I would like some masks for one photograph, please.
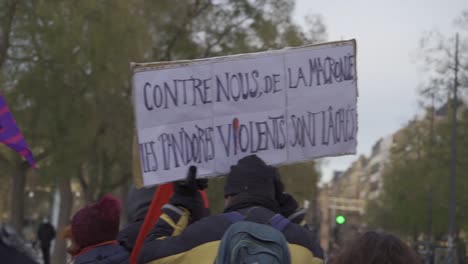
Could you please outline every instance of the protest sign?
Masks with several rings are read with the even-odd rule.
[[[188,61],[139,64],[132,64],[132,81],[140,162],[144,186],[148,186],[183,179],[190,165],[197,165],[199,176],[211,176],[224,173],[241,158],[255,153],[269,164],[275,165],[291,163],[327,156],[354,154],[357,146],[356,136],[358,127],[356,106],[357,102],[356,46],[355,40],[349,40],[318,45],[257,53]]]

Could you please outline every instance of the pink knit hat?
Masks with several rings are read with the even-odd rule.
[[[77,244],[82,247],[86,247],[117,239],[116,238],[119,230],[120,215],[121,211],[121,204],[118,199],[110,195],[106,195],[96,203],[91,204],[80,210],[73,216],[71,226],[73,238]]]

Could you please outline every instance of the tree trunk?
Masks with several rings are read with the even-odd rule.
[[[131,182],[130,181],[126,181],[125,183],[120,186],[118,191],[119,195],[119,197],[123,205],[127,205],[127,200],[129,191],[131,184]],[[127,208],[128,207],[124,206],[122,212],[120,220],[120,224],[122,228],[128,222],[127,215]]]
[[[93,201],[94,197],[93,192],[93,188],[91,188],[86,178],[90,178],[86,176],[90,175],[89,168],[88,168],[83,165],[81,165],[78,171],[78,178],[80,183],[84,198],[85,204],[87,204]]]
[[[10,205],[11,211],[10,220],[11,224],[19,234],[22,234],[22,230],[24,219],[25,197],[26,173],[27,169],[22,168],[18,168],[18,172],[14,176],[12,179],[12,183],[13,187],[11,192]]]
[[[52,264],[58,264],[67,263],[66,242],[63,238],[59,237],[66,226],[70,224],[70,216],[73,202],[73,198],[71,189],[70,178],[65,176],[59,179],[58,187],[60,191],[60,195],[59,216],[57,230],[59,231],[57,239],[55,245],[54,253],[52,257]]]
[[[0,38],[0,69],[6,61],[7,53],[10,46],[10,36],[13,29],[14,20],[16,13],[18,1],[11,1],[8,3],[7,10],[8,8],[7,13],[6,20],[3,21],[1,29],[3,36],[1,40]]]

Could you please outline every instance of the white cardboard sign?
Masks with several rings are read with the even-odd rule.
[[[147,186],[169,182],[185,178],[189,166],[197,165],[199,176],[211,176],[228,172],[231,165],[247,155],[256,154],[268,163],[274,165],[292,163],[327,156],[334,156],[355,153],[357,144],[357,93],[356,44],[354,40],[349,40],[304,47],[265,52],[189,61],[139,64],[132,64],[134,102],[141,168],[144,185]]]

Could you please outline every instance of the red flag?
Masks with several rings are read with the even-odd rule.
[[[33,155],[22,134],[20,130],[3,97],[3,95],[0,95],[0,142],[6,145],[17,152],[24,157],[33,168],[37,169],[36,163],[35,163]]]

